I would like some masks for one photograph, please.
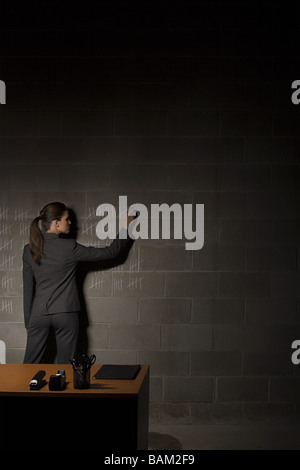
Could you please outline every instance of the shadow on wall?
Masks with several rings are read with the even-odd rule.
[[[173,436],[172,436],[168,434],[163,434],[155,432],[150,432],[149,435],[149,440],[148,449],[151,450],[183,450],[183,448],[181,442]]]

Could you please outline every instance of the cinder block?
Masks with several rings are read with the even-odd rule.
[[[296,139],[293,137],[247,137],[245,140],[245,163],[251,163],[264,164],[268,163],[273,164],[286,163],[296,163],[297,155],[297,148]]]
[[[29,201],[25,207],[30,207],[30,214],[32,214],[32,219],[38,215],[43,206],[50,202],[55,201],[60,201],[64,203],[67,207],[73,209],[75,217],[79,224],[79,219],[81,215],[85,213],[85,201],[83,197],[83,193],[80,191],[66,191],[62,190],[58,191],[44,191],[40,191],[28,192],[28,196],[32,196],[32,203],[28,197]],[[22,192],[24,196],[24,201],[27,201],[26,193]],[[73,223],[76,223],[76,220],[73,220]],[[17,193],[14,195],[17,196]]]
[[[297,196],[295,192],[278,192],[266,193],[246,193],[246,213],[248,217],[261,218],[283,218],[292,219],[297,217]]]
[[[186,299],[163,299],[141,298],[140,301],[140,322],[144,324],[149,323],[157,324],[172,323],[189,323],[191,314],[190,313],[191,306],[190,305],[190,300]]]
[[[265,190],[269,188],[270,180],[270,171],[269,167],[265,166],[255,166],[235,165],[233,166],[224,166],[220,167],[219,172],[219,188],[222,190],[228,190],[232,191],[236,190],[241,191]]]
[[[213,342],[213,331],[212,327],[208,326],[198,325],[192,324],[194,325],[163,325],[161,335],[162,333],[162,340],[161,344],[163,349],[171,350],[198,349],[211,349]]]
[[[144,245],[140,247],[140,268],[141,272],[146,271],[186,271],[191,269],[191,252],[184,249],[184,246],[170,245],[167,248],[163,241],[145,241]],[[173,237],[172,228],[171,229],[170,237]]]
[[[296,272],[272,272],[270,275],[270,292],[271,298],[295,298],[299,295],[300,277],[300,273],[295,271]]]
[[[271,377],[270,382],[270,399],[271,403],[285,403],[289,402],[294,403],[299,403],[300,399],[300,377]]]
[[[292,375],[293,367],[291,359],[291,350],[286,351],[244,351],[244,358],[243,369],[244,375],[251,376],[255,375],[278,376],[285,376]]]
[[[0,131],[0,135],[4,137],[14,137],[12,136],[21,137],[31,136],[35,135],[35,113],[30,110],[23,111],[19,110],[6,109],[0,112],[1,122]]]
[[[272,349],[274,350],[279,349],[290,350],[292,355],[293,350],[290,349],[292,344],[295,339],[300,339],[300,325],[295,324],[293,325],[281,325],[279,326],[275,325],[271,326],[267,326],[266,331],[266,344],[268,349]]]
[[[142,272],[122,273],[114,272],[112,275],[112,296],[117,297],[163,297],[165,288],[165,273],[161,272]]]
[[[220,57],[194,57],[190,61],[186,58],[178,59],[177,63],[174,58],[170,65],[170,71],[172,75],[172,79],[180,82],[180,80],[190,82],[196,81],[198,83],[206,83],[209,81],[216,84],[216,86],[219,86],[220,80],[220,64],[221,60]]]
[[[245,319],[247,323],[257,323],[269,325],[292,325],[297,323],[297,303],[296,299],[290,298],[291,299],[286,298],[282,299],[246,299],[246,312]]]
[[[92,328],[88,328],[87,330],[87,334],[88,340],[87,338],[89,348],[91,351],[99,349],[108,348],[109,345],[108,340],[108,327],[109,326],[98,323],[94,323]]]
[[[190,424],[191,420],[190,415],[190,405],[185,403],[181,404],[182,403],[160,403],[156,405],[157,409],[156,412],[156,416],[158,413],[158,422],[161,424],[170,424],[170,425],[174,424],[178,425],[179,424]]]
[[[214,403],[214,424],[222,424],[226,425],[231,424],[242,424],[243,407],[243,403],[236,403],[231,402],[227,403]]]
[[[202,83],[198,86],[196,86],[194,102],[193,100],[194,107],[203,110],[236,110],[243,109],[245,106],[243,96],[244,89],[242,83],[227,83],[221,82],[217,88],[214,83]]]
[[[264,246],[250,245],[246,247],[246,271],[280,271],[297,270],[298,255],[298,251],[296,247],[270,246]]]
[[[268,399],[268,378],[264,377],[217,377],[217,401],[222,402],[266,402]]]
[[[53,165],[46,166],[32,165],[18,165],[11,169],[10,176],[10,190],[41,190],[46,188],[50,188],[54,191],[59,191],[62,189],[61,172],[57,170],[57,167]]]
[[[166,293],[167,297],[190,298],[195,298],[199,297],[204,298],[213,298],[216,294],[216,287],[217,277],[215,273],[166,273]]]
[[[281,404],[275,403],[244,403],[244,411],[243,415],[244,423],[257,422],[255,423],[273,424],[277,425],[280,423],[289,425],[298,423],[298,419],[295,415],[294,406],[296,405],[289,403]]]
[[[59,167],[59,176],[61,183],[61,187],[65,190],[71,190],[75,191],[84,190],[95,190],[99,191],[99,187],[103,191],[107,190],[111,188],[111,167],[107,165],[95,165],[93,164],[89,165],[83,164],[75,165],[76,164],[67,166],[63,165]],[[54,167],[56,171],[57,173],[57,167]]]
[[[34,128],[33,135],[45,137],[50,136],[61,136],[61,116],[60,112],[54,111],[46,111],[36,111],[34,118]]]
[[[23,322],[17,323],[5,322],[1,324],[1,339],[5,342],[6,348],[10,349],[19,348],[25,348],[26,344],[26,332],[25,327]],[[7,361],[8,363],[8,358]]]
[[[289,136],[293,137],[295,136],[299,136],[299,117],[296,109],[292,109],[292,106],[289,110],[283,111],[278,111],[274,112],[274,136]]]
[[[231,349],[245,350],[256,349],[262,349],[265,345],[265,328],[261,326],[251,325],[220,325],[214,327],[214,349],[222,349],[226,350]]]
[[[191,376],[199,375],[204,376],[206,375],[211,376],[222,376],[233,375],[237,376],[242,374],[242,351],[191,351]]]
[[[0,190],[2,191],[6,191],[10,188],[11,184],[10,180],[12,171],[12,168],[7,165],[1,165],[0,168],[1,173],[0,184]]]
[[[139,138],[133,137],[126,137],[106,136],[104,137],[90,137],[84,141],[85,161],[93,163],[101,163],[106,162],[112,164],[121,163],[119,164],[130,163],[136,163],[141,161],[138,149]]]
[[[25,353],[25,347],[23,348],[7,348],[6,351],[6,363],[11,363],[22,364],[24,359]]]
[[[104,204],[110,204],[114,206],[116,210],[117,219],[117,232],[120,214],[119,211],[119,197],[123,195],[127,197],[127,204],[128,208],[134,203],[140,201],[138,191],[127,191],[124,195],[117,188],[116,190],[90,191],[86,192],[85,197],[85,208],[81,213],[85,216],[83,220],[84,223],[96,223],[101,219],[96,215],[96,211],[99,205]]]
[[[236,245],[249,244],[253,244],[253,243],[257,245],[261,244],[266,245],[270,242],[270,221],[268,220],[250,219],[252,220],[242,219],[222,219],[219,221],[220,239],[220,244],[231,244]]]
[[[243,161],[243,139],[238,137],[236,138],[202,138],[194,139],[194,156],[193,160],[195,163],[208,164],[225,164],[238,163]]]
[[[194,403],[190,405],[190,423],[192,424],[196,424],[207,425],[214,424],[214,404],[212,403]]]
[[[197,166],[177,165],[179,166],[167,166],[165,171],[166,175],[166,189],[178,189],[183,190],[192,189],[196,189],[209,190],[216,189],[217,181],[217,167],[205,165]]]
[[[300,185],[300,172],[299,165],[293,165],[285,166],[281,165],[279,166],[273,166],[271,170],[271,180],[270,185],[272,189],[277,190],[286,190],[290,191],[299,189]]]
[[[62,112],[62,136],[73,136],[75,137],[90,136],[112,135],[113,131],[113,112],[109,111],[89,110],[80,111],[76,110],[69,111]]]
[[[221,56],[221,34],[219,30],[209,31],[204,29],[196,32],[195,44],[196,56],[205,57],[217,57]]]
[[[170,111],[168,114],[168,134],[178,136],[219,136],[219,117],[217,112],[192,110],[193,111]]]
[[[104,297],[110,297],[111,293],[112,286],[111,273],[99,270],[99,264],[98,266],[98,271],[95,263],[94,268],[95,270],[91,272],[88,272],[84,279],[83,290],[84,297],[87,299],[87,305],[88,309],[91,313],[92,317],[97,317],[97,313],[101,308],[101,303],[104,299]]]
[[[222,55],[234,57],[258,57],[256,56],[264,57],[268,57],[272,56],[272,52],[274,49],[273,35],[267,30],[251,30],[239,31],[238,41],[236,31],[232,30],[227,30],[222,32],[222,38],[221,47]]]
[[[105,61],[105,59],[101,60],[101,64],[97,63],[97,68],[101,70],[99,76],[103,76],[105,81],[116,83],[137,83],[144,82],[160,83],[168,80],[169,78],[168,62],[164,58],[156,57],[122,57],[122,59],[113,60],[110,58]],[[100,65],[104,63],[104,67]]]
[[[241,298],[245,297],[256,298],[263,298],[269,296],[269,273],[223,273],[219,273],[218,297],[224,297]]]
[[[6,299],[17,297],[23,297],[23,287],[22,273],[20,269],[17,272],[13,269],[9,269],[9,262],[10,256],[6,257],[5,255],[2,257],[0,257],[0,260],[2,264],[2,269],[0,269],[0,291],[3,296],[8,298]]]
[[[221,66],[221,80],[228,82],[232,82],[236,81],[248,84],[250,80],[251,82],[259,85],[262,83],[269,83],[270,77],[274,72],[274,60],[270,57],[263,57],[259,56],[253,57],[246,57],[242,54],[238,57],[232,57],[230,53],[230,56],[222,57]]]
[[[137,323],[137,299],[108,297],[104,298],[87,296],[85,297],[88,315],[89,324],[98,323]]]
[[[0,139],[0,143],[1,161],[3,164],[22,163],[30,164],[37,160],[37,157],[35,153],[35,138],[31,136],[27,137],[9,137],[7,138],[3,137]],[[6,167],[1,165],[1,175],[3,174],[3,180],[5,179],[5,175],[2,171]],[[1,183],[3,183],[2,178],[0,179]]]
[[[121,165],[115,166],[112,170],[112,188],[116,191],[125,191],[146,190],[155,190],[164,188],[164,170],[162,166],[158,165],[131,165]]]
[[[220,323],[224,324],[229,323],[238,324],[243,323],[244,319],[244,301],[241,299],[216,299],[206,300],[194,299],[192,303],[192,323],[203,323],[216,324]]]
[[[140,191],[138,201],[144,204],[147,208],[150,213],[151,209],[151,204],[158,204],[160,205],[164,203],[170,206],[177,203],[181,205],[183,210],[183,204],[193,204],[193,194],[189,191],[183,191],[165,190],[149,191],[145,191]],[[171,222],[173,215],[171,211]]]
[[[192,91],[191,86],[182,84],[181,85],[173,84],[143,84],[138,91],[138,107],[141,109],[178,109],[190,109],[192,100]],[[127,107],[132,107],[132,104]],[[132,100],[133,104],[134,100]]]
[[[214,385],[214,381],[212,377],[181,377],[179,380],[178,377],[166,377],[164,380],[164,400],[167,402],[178,402],[182,403],[187,402],[191,402],[195,403],[200,402],[213,402]]]
[[[220,18],[218,12],[212,5],[208,4],[189,4],[189,8],[183,10],[180,5],[174,4],[172,9],[168,13],[168,23],[169,27],[176,29],[186,28],[190,30],[198,29],[211,31],[220,28]]]
[[[121,136],[159,136],[166,135],[166,125],[167,121],[166,117],[166,113],[162,111],[145,110],[141,111],[116,111],[116,135]]]
[[[204,242],[205,246],[208,245],[215,245],[219,243],[219,222],[217,218],[209,218],[205,212],[204,218],[205,216],[204,233]]]
[[[139,350],[160,349],[160,326],[156,325],[133,325],[111,324],[109,331],[109,342],[110,348],[114,349]]]
[[[162,30],[156,29],[154,34],[152,30],[139,32],[137,38],[138,53],[144,57],[147,56],[161,57],[176,56],[189,56],[193,55],[194,47],[194,37],[193,32],[185,30],[168,30],[164,29]]]
[[[137,355],[136,351],[126,350],[123,349],[121,350],[101,349],[101,345],[93,348],[91,347],[88,348],[88,354],[96,354],[96,364],[127,364],[129,365],[137,363]]]
[[[1,323],[6,323],[6,322],[14,324],[15,323],[24,323],[23,308],[23,297],[7,296],[6,291],[6,283],[10,283],[10,273],[0,273],[0,303],[1,319]]]
[[[286,91],[276,82],[272,83],[261,83],[260,87],[253,83],[249,83],[243,90],[243,105],[244,109],[256,109],[257,111],[266,110],[274,110],[274,96],[276,96],[276,108],[286,108],[290,106],[286,101]]]
[[[245,250],[243,246],[208,246],[204,245],[202,249],[193,253],[193,270],[218,271],[228,271],[243,270],[244,266],[244,250]]]
[[[39,137],[41,138],[36,138],[35,151],[32,155],[32,159],[37,163],[79,163],[86,160],[86,150],[87,142],[82,138],[75,137],[71,138],[51,137]]]
[[[276,245],[293,246],[297,246],[300,239],[300,221],[296,219],[290,219],[292,220],[284,219],[279,219],[277,220],[272,220],[271,227],[271,243]]]
[[[150,163],[181,163],[184,161],[189,162],[193,162],[194,144],[192,139],[184,137],[157,137],[142,137],[138,139],[138,149],[139,157],[141,162]]]
[[[151,377],[150,384],[150,398],[149,396],[150,402],[162,402],[163,400],[163,378],[161,377]],[[151,370],[150,368],[150,372],[151,374]]]
[[[223,111],[221,114],[221,136],[224,137],[262,136],[272,136],[272,112],[243,111],[239,112],[233,111]]]
[[[205,216],[212,217],[222,217],[226,218],[231,217],[244,217],[245,213],[245,208],[244,193],[230,192],[222,192],[216,191],[212,192],[206,192],[193,192],[193,200],[194,204],[204,204],[205,212]]]
[[[188,376],[189,368],[189,359],[190,353],[183,351],[156,351],[148,349],[149,350],[144,350],[138,351],[137,357],[139,363],[146,364],[150,364],[152,376]]]

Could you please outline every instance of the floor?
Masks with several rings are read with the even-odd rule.
[[[300,426],[275,425],[264,425],[258,424],[242,425],[168,425],[151,424],[149,436],[149,450],[250,450],[300,450]]]

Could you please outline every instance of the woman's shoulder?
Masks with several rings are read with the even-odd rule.
[[[23,248],[23,255],[26,255],[30,253],[30,248],[29,244],[25,244]]]

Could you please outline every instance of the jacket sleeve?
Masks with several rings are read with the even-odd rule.
[[[116,238],[109,246],[101,248],[92,247],[92,246],[87,247],[81,244],[75,243],[74,250],[74,256],[77,261],[102,261],[116,258],[123,249],[128,243],[129,237],[126,229],[121,229],[120,233]]]
[[[25,245],[23,252],[23,298],[24,320],[25,326],[27,329],[31,313],[35,287],[35,281],[31,266],[28,260],[29,249],[29,245]]]

